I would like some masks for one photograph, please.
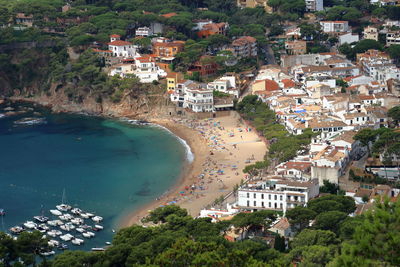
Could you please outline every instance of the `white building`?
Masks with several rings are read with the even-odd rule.
[[[148,27],[140,27],[136,29],[135,34],[136,36],[140,36],[145,37],[152,36],[154,34],[152,29]]]
[[[339,181],[339,177],[343,175],[347,166],[349,162],[349,148],[345,147],[326,146],[326,147],[317,153],[311,161],[312,162],[311,173],[311,177],[319,180],[319,184],[323,184],[324,179],[337,185]]]
[[[358,34],[354,34],[350,32],[339,36],[339,44],[342,45],[346,43],[350,44],[359,41],[359,36]]]
[[[186,108],[190,109],[194,112],[213,112],[214,108],[213,107],[213,90],[207,89],[196,83],[193,83],[188,85],[186,89],[184,94],[184,98],[183,107]]]
[[[377,41],[378,41],[378,29],[375,27],[369,26],[365,28],[364,29],[363,34],[363,38],[366,39],[371,39]]]
[[[309,12],[322,11],[323,9],[323,0],[307,0],[305,1],[306,5],[306,11]]]
[[[387,32],[386,35],[386,45],[390,46],[391,45],[395,44],[399,45],[400,43],[400,31],[395,31],[391,32]]]
[[[111,41],[108,45],[110,51],[112,51],[112,55],[115,57],[132,58],[138,56],[137,51],[136,53],[136,48],[132,43],[125,41],[120,40],[120,36],[118,35],[111,35],[110,37]]]
[[[149,57],[139,57],[135,59],[135,65],[134,74],[139,78],[142,83],[150,83],[154,81],[159,81],[157,80],[161,77],[166,77],[167,73],[163,70],[158,67],[155,62],[153,58]]]
[[[206,25],[214,23],[213,22],[212,20],[208,19],[199,19],[201,20],[196,20],[192,22],[196,25],[191,29],[194,31],[199,31],[204,29],[202,28]]]
[[[326,33],[338,33],[349,32],[349,28],[348,21],[321,21],[320,23],[322,27],[323,32]]]
[[[316,179],[305,182],[301,182],[276,178],[272,178],[265,181],[254,183],[245,184],[238,189],[237,204],[239,208],[247,210],[275,210],[284,212],[297,206],[304,206],[309,200],[318,196],[319,192],[319,185]]]
[[[239,97],[239,91],[237,87],[236,89],[236,79],[234,75],[230,76],[224,76],[214,81],[207,84],[208,89],[217,91],[233,95],[237,98]]]

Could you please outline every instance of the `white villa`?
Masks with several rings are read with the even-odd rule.
[[[139,56],[137,52],[136,53],[136,48],[132,43],[125,41],[120,40],[120,36],[118,35],[111,35],[110,38],[111,43],[108,43],[109,50],[112,51],[112,55],[115,57],[132,58]]]

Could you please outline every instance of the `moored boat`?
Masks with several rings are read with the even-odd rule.
[[[50,209],[50,213],[53,215],[58,216],[62,215],[62,212],[61,211],[52,209],[51,211]]]
[[[95,222],[100,222],[104,219],[100,216],[95,216],[91,219]]]
[[[2,216],[6,215],[6,213],[4,209],[0,209],[0,216]]]
[[[26,227],[28,229],[35,229],[37,228],[37,224],[32,221],[28,221],[23,224],[25,228]]]
[[[100,248],[94,247],[96,248],[92,248],[92,251],[105,251],[105,249],[104,248]]]
[[[34,216],[33,218],[37,221],[41,223],[44,223],[48,221],[49,219],[48,217],[42,216]]]
[[[20,233],[25,231],[25,230],[23,227],[19,226],[15,226],[13,227],[12,227],[9,229],[11,233],[16,234],[20,234]]]

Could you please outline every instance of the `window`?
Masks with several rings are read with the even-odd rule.
[[[254,201],[254,207],[257,206],[256,203],[256,201]]]
[[[251,202],[247,201],[247,207],[249,207],[249,203]]]
[[[268,198],[270,201],[271,199],[271,195],[269,193]]]
[[[264,202],[261,202],[262,207],[264,208],[265,206],[264,207]]]
[[[261,199],[264,199],[264,194],[261,194]]]
[[[256,193],[254,193],[253,196],[253,198],[256,198]]]
[[[282,201],[283,200],[283,196],[281,194],[280,196],[280,200]]]
[[[247,198],[251,197],[250,196],[249,192],[248,194],[247,192]]]
[[[277,209],[277,203],[274,203],[274,208]]]
[[[284,204],[280,203],[280,209],[283,209],[283,205]]]
[[[271,202],[267,203],[270,205],[268,205],[270,209],[271,207]]]
[[[274,195],[274,200],[277,200],[277,195]]]

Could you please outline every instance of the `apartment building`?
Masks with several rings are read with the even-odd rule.
[[[232,43],[232,51],[235,56],[240,59],[243,58],[249,57],[253,57],[257,56],[257,42],[255,38],[250,36],[245,36],[234,40]]]
[[[211,112],[214,110],[213,105],[213,90],[208,89],[204,86],[196,83],[192,83],[192,84],[187,85],[185,92],[184,97],[183,107],[191,110],[194,112]]]
[[[399,45],[400,43],[400,31],[391,31],[386,33],[386,45],[388,46],[396,44]]]
[[[320,22],[323,32],[326,33],[338,33],[349,32],[350,28],[349,29],[348,21],[322,21]]]
[[[273,210],[286,212],[288,210],[300,206],[304,206],[309,200],[318,196],[319,192],[319,185],[318,180],[314,179],[306,182],[302,182],[279,178],[271,178],[267,180],[254,183],[249,183],[242,186],[238,189],[237,202],[238,207],[245,210]]]
[[[184,41],[172,41],[168,39],[163,38],[160,38],[156,39],[152,46],[153,50],[153,54],[158,57],[175,57],[177,53],[183,51],[184,47]]]
[[[293,41],[286,41],[285,44],[285,49],[287,54],[290,55],[301,55],[306,54],[307,50],[307,42],[305,41],[300,40],[297,40]]]
[[[309,12],[322,11],[323,9],[323,0],[305,0],[306,7],[306,11]]]
[[[377,28],[372,26],[367,26],[369,27],[364,28],[363,34],[363,38],[366,39],[371,39],[377,41],[378,41],[378,30]]]

